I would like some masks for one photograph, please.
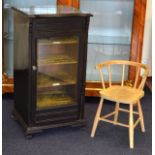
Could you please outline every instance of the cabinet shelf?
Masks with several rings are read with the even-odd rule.
[[[66,39],[64,38],[60,40],[61,39],[52,39],[54,38],[48,39],[50,40],[44,39],[45,40],[42,39],[40,43],[39,41],[39,45],[43,46],[46,45],[51,45],[64,44],[78,44],[78,40],[77,42],[76,38],[72,37],[73,38],[68,38]]]
[[[38,63],[39,65],[37,66],[55,65],[53,64],[72,64],[77,63],[77,62],[74,57],[69,56],[65,55],[53,55],[51,56],[46,56],[46,58],[39,58]]]
[[[57,106],[61,106],[73,104],[75,103],[75,100],[70,96],[64,92],[62,91],[49,91],[44,93],[38,94],[37,101],[37,110],[49,109],[51,106],[51,108]]]
[[[38,90],[42,90],[42,89],[51,87],[60,86],[71,85],[76,84],[76,80],[74,79],[69,75],[63,72],[58,72],[60,73],[56,73],[53,75],[47,75],[40,73],[38,73],[37,86]]]

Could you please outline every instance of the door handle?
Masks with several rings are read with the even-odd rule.
[[[33,65],[32,68],[33,72],[34,71],[38,68],[37,67]]]

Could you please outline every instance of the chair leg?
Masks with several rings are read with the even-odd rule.
[[[115,106],[115,111],[114,120],[114,124],[115,126],[118,120],[119,108],[119,102],[117,102]]]
[[[133,111],[133,106],[134,105],[130,104],[129,117],[129,140],[130,148],[134,148],[134,124]]]
[[[100,116],[103,104],[103,97],[101,97],[99,105],[97,111],[93,125],[92,132],[91,133],[91,137],[94,137],[95,136],[96,128],[97,128]]]
[[[145,128],[143,114],[142,109],[140,101],[138,101],[138,111],[140,119],[140,123],[142,132],[145,132]]]

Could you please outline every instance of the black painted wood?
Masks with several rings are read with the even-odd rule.
[[[14,8],[14,26],[15,30],[14,55],[14,67],[15,99],[14,108],[13,113],[24,129],[26,135],[42,131],[44,129],[62,126],[66,125],[79,126],[83,126],[85,121],[84,119],[85,87],[86,64],[87,54],[87,46],[88,30],[90,14],[77,13],[77,12],[69,14],[70,13],[64,14],[60,14],[38,16],[33,14],[33,16],[21,11],[20,9]],[[36,85],[37,71],[32,70],[32,66],[37,66],[37,46],[36,48],[37,39],[49,38],[54,37],[65,37],[69,36],[78,36],[79,38],[78,68],[77,83],[77,103],[74,105],[63,106],[50,109],[42,110],[36,110],[36,99],[37,87]]]

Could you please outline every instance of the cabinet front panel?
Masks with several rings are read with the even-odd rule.
[[[77,104],[77,82],[78,62],[79,40],[80,39],[76,36],[73,36],[69,37],[52,37],[48,39],[38,39],[37,42],[37,94],[36,109],[37,111],[44,110],[71,105]]]
[[[70,17],[64,18],[58,17],[60,18],[44,19],[35,19],[35,36],[37,37],[44,36],[46,32],[46,36],[49,35],[53,35],[59,33],[59,34],[61,33],[68,32],[66,33],[81,31],[84,27],[84,18],[80,17]]]

